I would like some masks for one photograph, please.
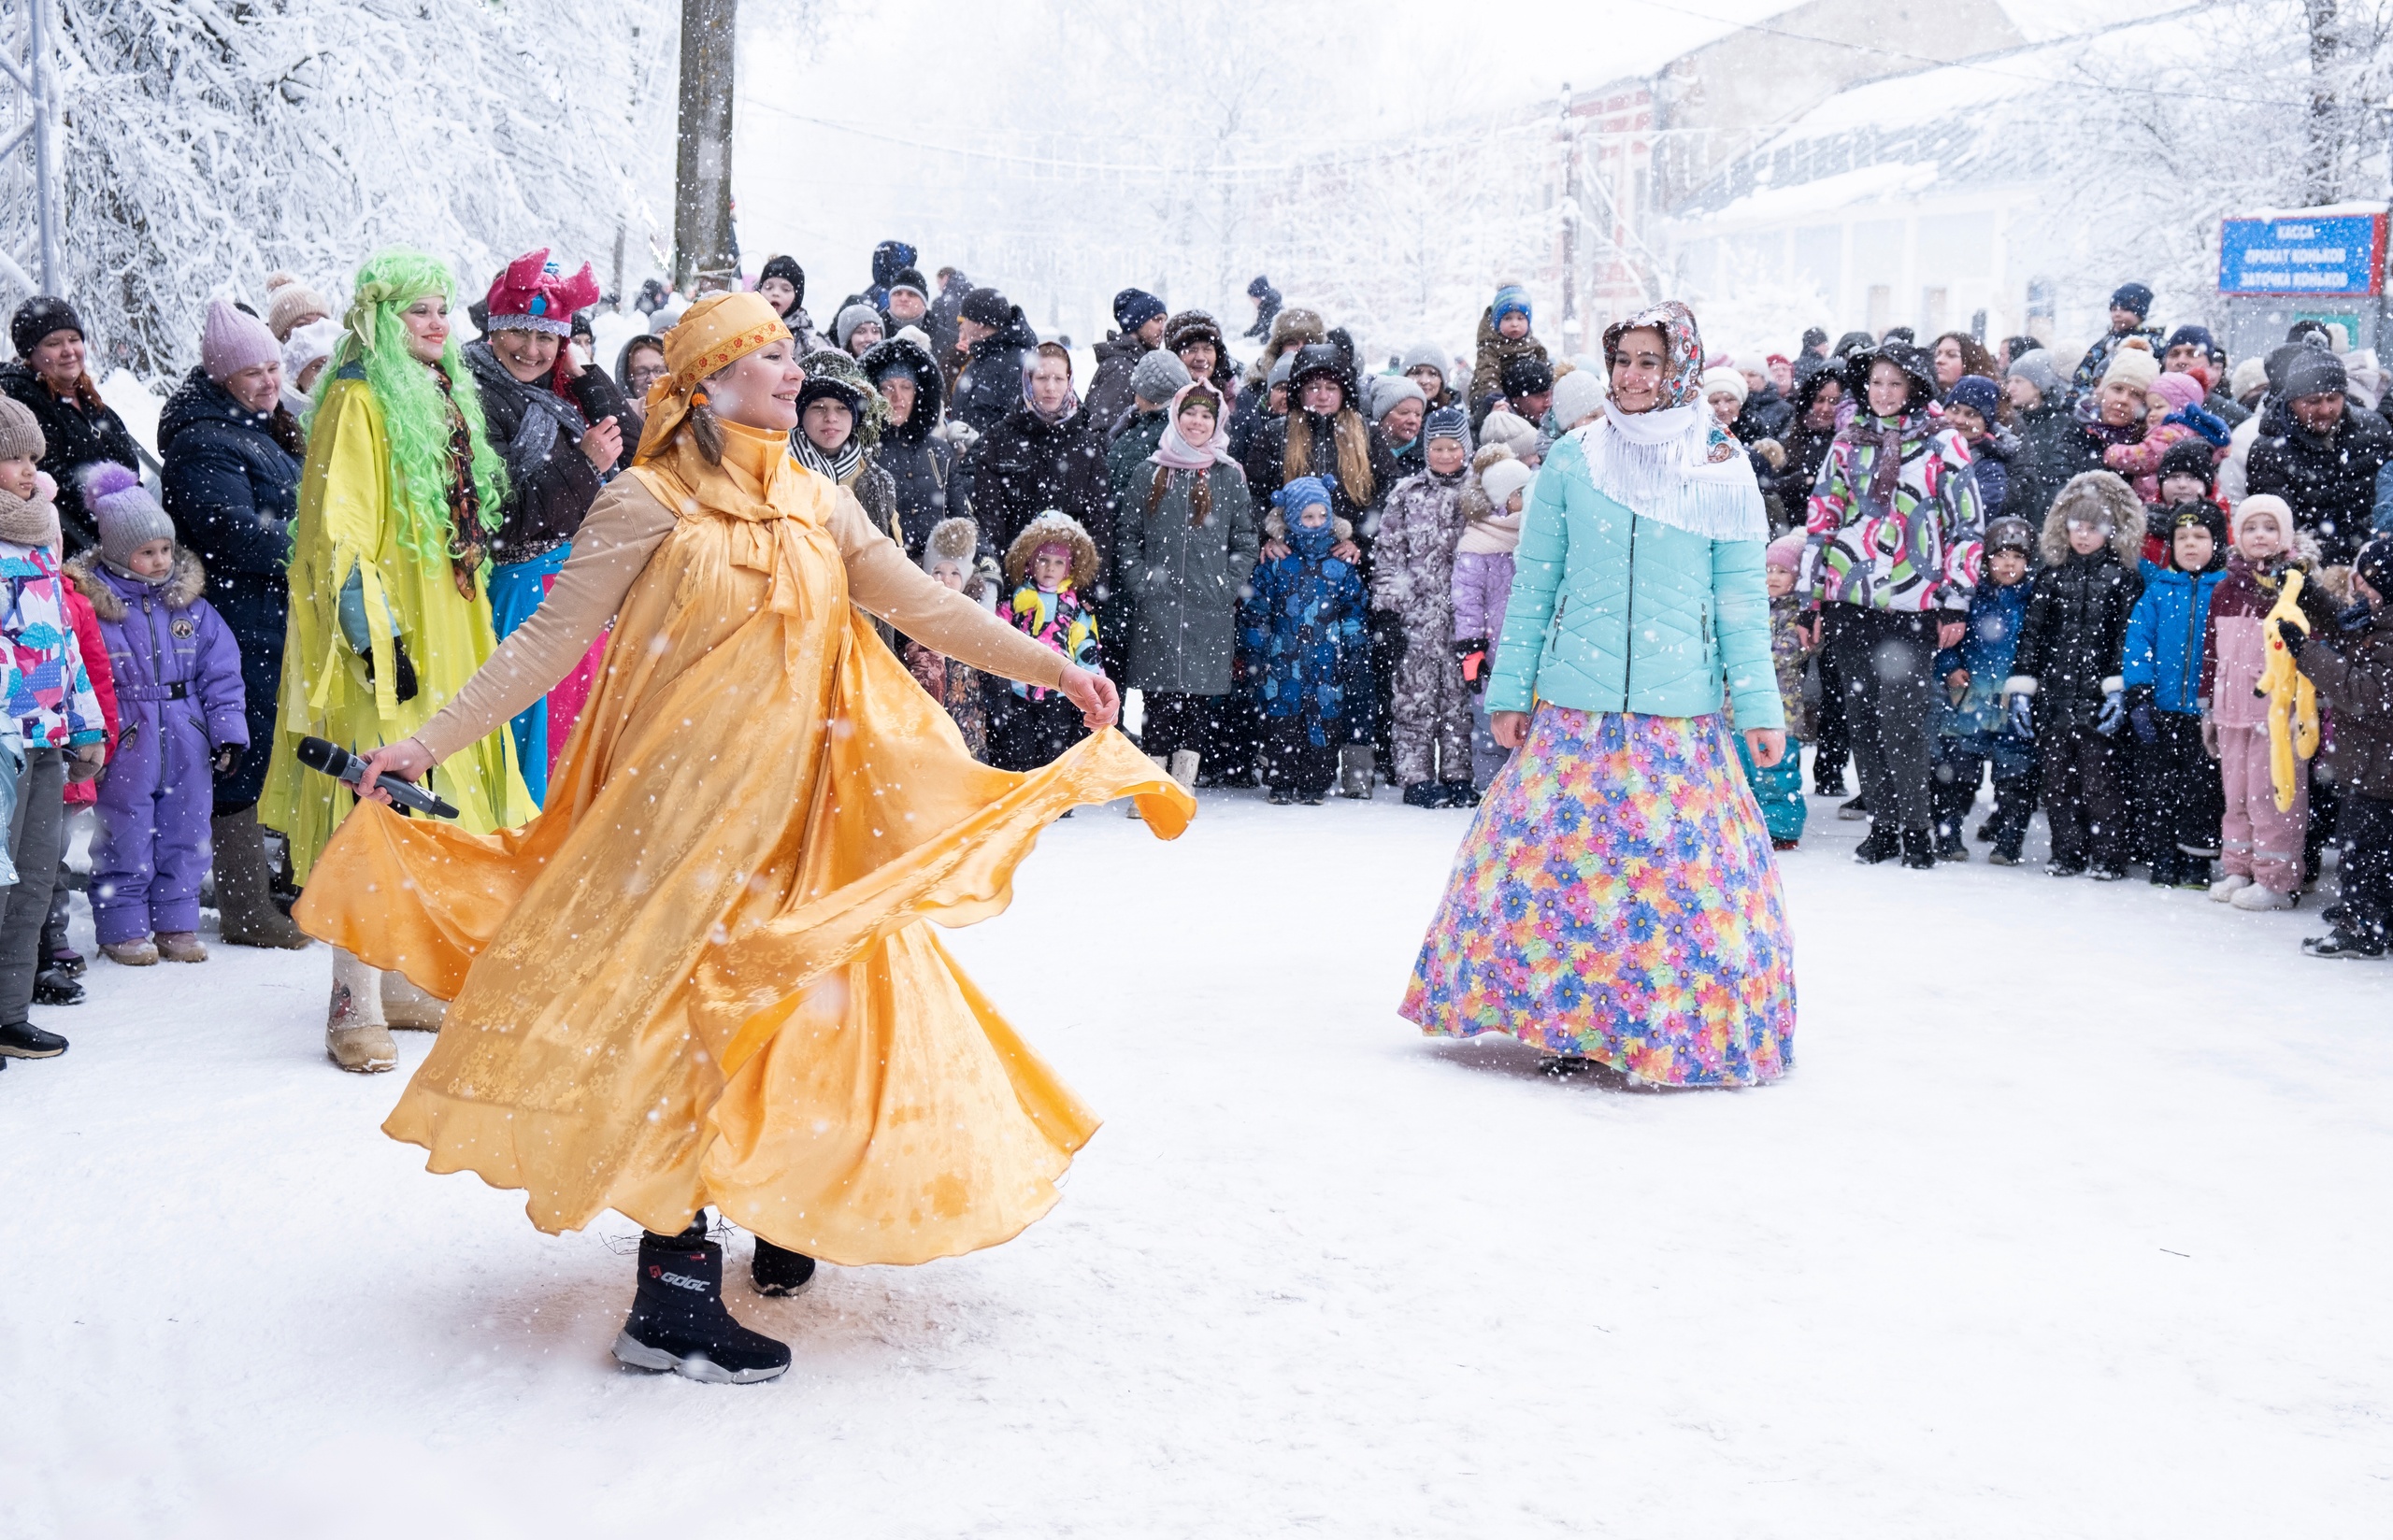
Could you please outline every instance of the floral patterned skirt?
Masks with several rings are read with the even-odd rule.
[[[1431,1035],[1463,1036],[1498,1031],[1553,1053],[1586,1057],[1654,1082],[1675,1085],[1749,1085],[1775,1079],[1791,1067],[1796,993],[1784,896],[1768,837],[1722,719],[1588,713],[1542,704],[1526,743],[1492,783],[1462,848],[1399,1011]]]

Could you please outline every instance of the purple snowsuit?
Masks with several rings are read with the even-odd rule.
[[[173,571],[159,586],[122,576],[87,553],[65,569],[93,606],[116,677],[122,728],[119,746],[97,787],[100,832],[93,846],[90,888],[97,940],[104,945],[198,929],[200,887],[210,863],[216,749],[249,743],[239,649],[229,628],[203,596],[207,577],[196,556],[178,547]]]
[[[1503,617],[1513,581],[1516,561],[1513,552],[1456,552],[1451,583],[1456,641],[1484,640],[1489,646],[1486,666],[1492,667],[1496,642],[1502,633]],[[1493,737],[1492,720],[1485,706],[1484,672],[1480,686],[1471,692],[1473,783],[1483,794],[1511,756]]]

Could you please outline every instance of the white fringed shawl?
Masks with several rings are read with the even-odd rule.
[[[1707,404],[1698,402],[1641,413],[1626,413],[1608,401],[1603,418],[1574,431],[1595,488],[1647,519],[1712,540],[1768,540],[1767,516],[1755,472],[1741,447],[1718,463],[1710,459],[1712,415]]]

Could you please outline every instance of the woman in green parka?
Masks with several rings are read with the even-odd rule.
[[[1496,737],[1517,752],[1492,783],[1462,848],[1401,1010],[1432,1035],[1504,1032],[1548,1053],[1555,1074],[1600,1066],[1637,1084],[1746,1085],[1775,1079],[1791,1066],[1795,1005],[1791,938],[1772,848],[1721,714],[1725,696],[1758,766],[1774,766],[1785,750],[1765,587],[1766,511],[1749,460],[1711,417],[1698,387],[1704,353],[1692,312],[1670,301],[1612,326],[1603,336],[1612,383],[1604,416],[1557,441],[1531,488],[1487,701]]]
[[[1210,740],[1212,720],[1229,705],[1239,598],[1257,559],[1259,537],[1243,473],[1226,450],[1222,396],[1206,383],[1196,381],[1174,393],[1159,445],[1136,475],[1115,521],[1115,570],[1132,608],[1127,684],[1143,692],[1142,749],[1185,786],[1194,787],[1203,744]]]

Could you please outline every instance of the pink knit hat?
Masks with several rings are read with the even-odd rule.
[[[265,322],[225,300],[218,299],[210,303],[204,324],[201,350],[202,365],[209,378],[220,384],[245,368],[280,362],[280,347]]]
[[[1790,571],[1799,571],[1808,535],[1804,531],[1794,531],[1780,536],[1767,545],[1765,556],[1766,566],[1781,567]]]
[[[2157,377],[2148,388],[2148,393],[2159,395],[2170,402],[2172,409],[2181,411],[2201,404],[2206,394],[2203,384],[2191,375],[2183,373],[2164,373]]]

